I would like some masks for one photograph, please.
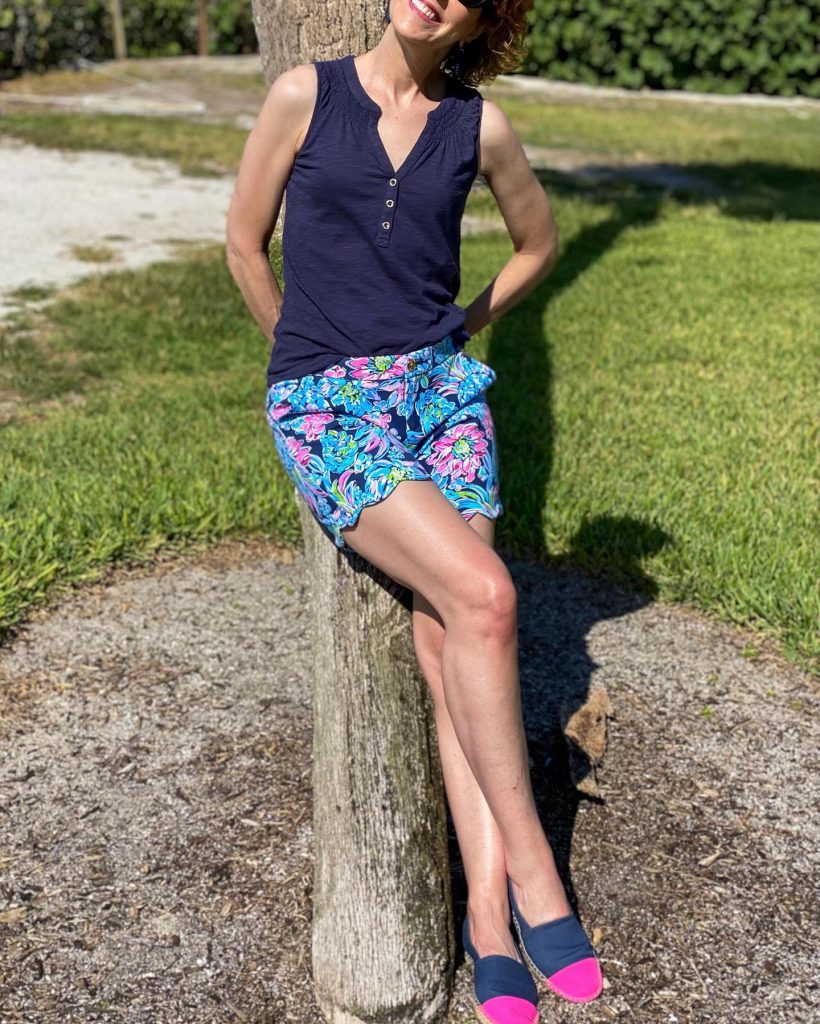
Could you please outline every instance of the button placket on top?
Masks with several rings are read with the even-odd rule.
[[[379,164],[386,173],[386,182],[380,221],[376,230],[375,241],[381,246],[388,246],[393,228],[398,205],[400,182],[415,166],[422,154],[435,139],[435,123],[444,115],[455,98],[453,86],[448,82],[447,92],[436,108],[428,112],[425,124],[416,141],[399,168],[393,168],[378,131],[378,124],[383,112],[380,106],[371,98],[362,85],[355,66],[353,55],[347,55],[343,62],[344,73],[352,94],[371,116],[367,126],[370,147]]]
[[[389,178],[386,185],[384,205],[386,212],[377,232],[376,239],[377,243],[381,245],[388,245],[390,234],[397,206],[398,192],[398,179],[394,176]]]

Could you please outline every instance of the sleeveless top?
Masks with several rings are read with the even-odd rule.
[[[479,169],[478,138],[483,97],[479,91],[449,78],[446,97],[427,116],[425,127],[399,169],[392,166],[376,128],[382,110],[362,86],[351,54],[328,61],[316,60],[318,94],[305,139],[296,156],[287,185],[282,239],[284,288],[280,316],[275,325],[267,375],[268,384],[320,371],[348,357],[405,353],[433,343],[450,333],[458,347],[470,337],[464,325],[464,310],[453,301],[460,288],[460,228],[467,197]]]

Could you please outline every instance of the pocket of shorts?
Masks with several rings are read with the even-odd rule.
[[[303,378],[278,382],[269,389],[267,401],[267,412],[269,423],[273,420],[272,411],[275,406],[281,407],[279,415],[274,419],[277,423],[287,421],[295,417],[317,412],[326,411],[332,407],[327,396],[322,394],[318,388],[317,375],[307,375],[310,379]]]
[[[278,390],[279,384],[274,384],[267,391],[265,402],[265,418],[270,428],[273,429],[276,422],[277,422],[273,415],[274,407],[279,403]]]
[[[471,368],[481,381],[481,390],[482,390],[494,383],[497,379],[496,371],[492,367],[473,356],[462,349],[460,355]]]

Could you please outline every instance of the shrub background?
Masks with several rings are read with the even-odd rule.
[[[820,97],[820,0],[541,0],[536,0],[530,13],[529,54],[521,72],[574,82],[615,85],[633,89],[647,88]],[[111,25],[106,0],[17,0],[0,8],[0,81],[28,71],[71,65],[78,56],[93,60],[113,58]],[[197,52],[197,4],[189,0],[129,0],[124,11],[129,56],[139,57],[172,56]],[[209,5],[209,52],[213,54],[251,53],[258,51],[250,0],[213,0]]]
[[[751,92],[786,96],[803,95],[820,97],[820,3],[816,0],[536,0],[530,15],[529,57],[522,71],[573,82],[614,85],[629,88],[678,89],[732,93]]]
[[[0,80],[15,77],[25,71],[41,71],[55,67],[71,67],[79,57],[97,61],[114,58],[111,20],[107,0],[17,0],[0,8]],[[129,56],[141,58],[193,54],[197,52],[198,24],[197,4],[191,0],[130,0],[122,5]],[[256,53],[258,48],[250,0],[218,0],[209,3],[209,54]]]

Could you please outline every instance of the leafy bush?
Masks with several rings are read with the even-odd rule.
[[[629,88],[680,89],[729,93],[753,92],[790,96],[798,94],[820,97],[820,12],[817,0],[580,0],[536,0],[530,15],[529,55],[521,71],[574,82],[615,85]]]
[[[530,13],[529,52],[521,72],[576,82],[658,89],[820,96],[820,0],[545,0],[536,0]],[[0,79],[55,66],[69,66],[80,56],[94,61],[113,57],[113,41],[107,0],[14,0],[0,8]],[[197,3],[193,0],[133,0],[123,7],[130,57],[171,56],[197,52]],[[209,52],[216,55],[258,51],[250,0],[209,0]]]
[[[71,67],[79,56],[91,60],[111,59],[114,55],[111,21],[108,0],[14,0],[0,9],[0,79],[13,77],[25,71],[41,71],[51,67]],[[198,6],[195,0],[130,0],[123,8],[128,55],[134,57],[157,57],[196,53],[198,40]],[[229,54],[258,52],[250,0],[211,0],[208,6],[209,34],[209,54]]]

